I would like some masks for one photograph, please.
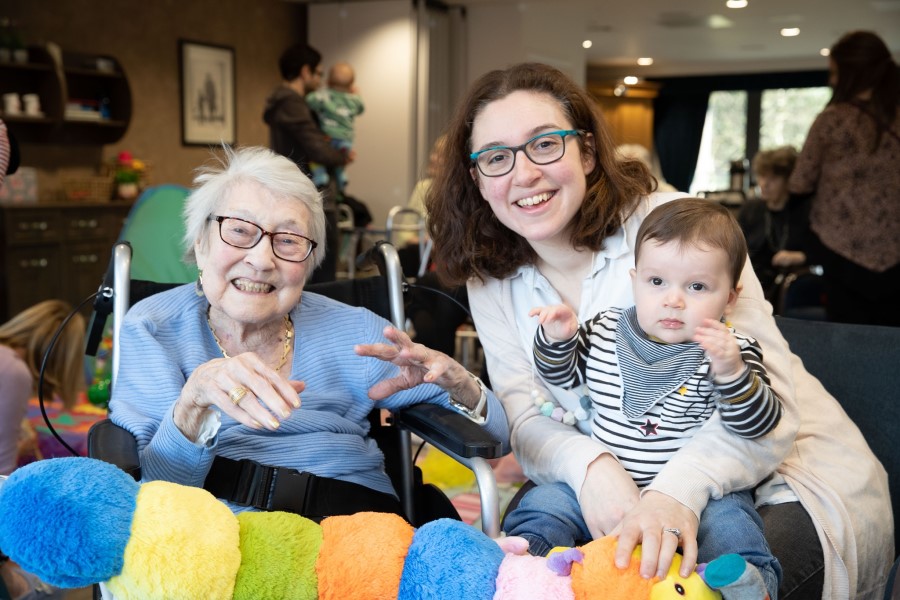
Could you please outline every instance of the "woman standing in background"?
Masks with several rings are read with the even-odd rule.
[[[829,64],[832,99],[814,121],[789,182],[790,192],[797,194],[812,194],[810,221],[813,245],[819,247],[814,257],[824,268],[828,318],[832,321],[900,326],[900,313],[896,309],[896,299],[900,290],[900,116],[897,109],[900,86],[898,68],[883,40],[870,31],[854,31],[843,36],[831,49]]]

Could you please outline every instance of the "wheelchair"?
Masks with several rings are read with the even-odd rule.
[[[438,517],[460,518],[441,490],[421,482],[421,475],[413,465],[412,433],[464,464],[474,472],[481,499],[482,529],[488,536],[499,537],[499,493],[488,459],[500,457],[502,451],[501,444],[462,414],[431,404],[409,407],[391,414],[387,428],[382,426],[378,409],[370,416],[374,426],[371,434],[385,455],[386,470],[400,496],[403,513],[414,527]],[[403,292],[404,282],[396,250],[390,244],[380,243],[370,252],[381,272],[378,276],[309,285],[305,289],[356,306],[363,306],[384,317],[402,330],[405,323]],[[100,301],[96,303],[92,327],[101,327],[109,311],[113,314],[112,383],[114,387],[119,356],[117,344],[122,318],[132,302],[180,284],[158,284],[130,279],[132,252],[129,242],[120,242],[114,247],[110,269],[100,291]],[[140,480],[140,464],[135,440],[130,434],[107,419],[94,425],[88,435],[88,455],[114,464]]]

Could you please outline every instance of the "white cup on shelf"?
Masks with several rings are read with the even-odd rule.
[[[22,96],[25,114],[31,116],[40,116],[42,115],[39,95],[35,93],[29,93]]]
[[[21,99],[17,93],[11,92],[2,95],[4,113],[8,115],[19,115],[22,111]]]

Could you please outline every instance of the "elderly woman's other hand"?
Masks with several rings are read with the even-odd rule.
[[[376,401],[384,399],[397,392],[414,387],[423,383],[431,383],[437,385],[449,393],[457,401],[471,408],[475,408],[481,396],[481,389],[465,368],[452,358],[445,354],[413,342],[404,332],[389,326],[384,329],[384,336],[390,343],[363,344],[355,346],[355,351],[358,355],[372,357],[392,363],[401,368],[398,376],[377,383],[370,388],[369,397]]]
[[[196,441],[207,409],[214,406],[244,425],[254,428],[278,429],[282,420],[290,416],[292,410],[300,407],[300,394],[305,388],[304,382],[287,380],[268,366],[255,353],[247,352],[230,358],[215,359],[197,367],[187,381],[175,406],[175,423],[187,438]]]

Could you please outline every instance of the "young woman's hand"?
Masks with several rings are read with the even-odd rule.
[[[626,515],[621,524],[613,533],[619,535],[615,559],[616,565],[620,568],[628,567],[636,544],[642,544],[640,571],[641,577],[650,578],[654,576],[665,577],[677,550],[681,546],[682,559],[680,573],[681,577],[688,577],[695,566],[698,552],[697,543],[698,519],[692,510],[668,496],[652,489],[644,493],[636,506]]]

